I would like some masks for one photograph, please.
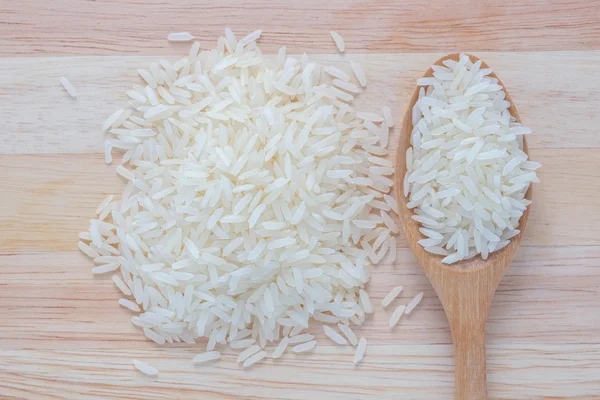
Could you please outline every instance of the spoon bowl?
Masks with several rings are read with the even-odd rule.
[[[397,195],[401,220],[411,249],[439,297],[450,325],[455,351],[456,400],[483,400],[487,398],[487,388],[485,346],[485,327],[488,310],[497,287],[520,245],[529,216],[530,206],[526,208],[519,221],[520,233],[511,239],[510,243],[501,249],[490,254],[486,261],[479,256],[452,264],[442,264],[443,257],[428,252],[417,242],[425,237],[419,231],[421,224],[411,218],[415,214],[407,206],[409,200],[403,193],[402,184],[397,184]],[[410,145],[411,133],[413,128],[412,109],[419,97],[419,86],[417,86],[408,105],[401,129],[399,146],[397,155],[396,176],[400,179],[404,179],[406,171],[405,154]],[[517,121],[521,122],[518,112],[505,87],[495,74],[491,73],[489,77],[495,78],[503,88],[506,100],[510,103],[509,112]],[[441,66],[444,60],[459,61],[460,53],[452,53],[441,58],[434,63]],[[532,193],[532,184],[526,193],[525,198],[531,201]],[[431,66],[422,77],[433,77],[433,71]],[[523,136],[523,152],[528,153],[526,141]],[[474,64],[479,58],[472,55],[467,55]],[[480,68],[490,68],[483,60]]]

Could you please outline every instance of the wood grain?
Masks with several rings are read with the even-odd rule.
[[[346,68],[349,60],[359,60],[367,73],[369,87],[358,97],[357,106],[372,112],[385,102],[392,107],[398,128],[415,81],[436,58],[455,50],[475,52],[499,73],[513,97],[524,121],[535,130],[529,141],[532,157],[544,163],[524,244],[499,287],[489,312],[487,327],[488,384],[491,400],[600,400],[600,267],[600,164],[598,160],[600,115],[600,21],[597,0],[472,1],[362,0],[305,1],[193,0],[66,0],[45,2],[0,0],[0,193],[0,398],[5,399],[353,399],[451,400],[454,395],[454,365],[450,331],[441,304],[402,237],[395,264],[385,259],[373,274],[369,288],[376,312],[357,332],[369,340],[365,362],[353,367],[351,349],[330,344],[321,331],[315,332],[320,344],[313,353],[298,357],[288,353],[277,362],[269,361],[243,372],[231,352],[219,363],[193,367],[190,359],[206,345],[156,347],[129,322],[130,313],[117,305],[118,293],[108,278],[91,276],[91,262],[75,250],[77,233],[85,228],[98,202],[108,193],[120,193],[122,185],[112,166],[102,164],[100,123],[115,109],[125,104],[124,90],[137,80],[134,70],[160,55],[171,57],[186,55],[188,44],[171,44],[164,39],[169,32],[187,30],[196,35],[204,48],[210,48],[227,25],[239,35],[262,27],[261,47],[269,54],[286,44],[289,52],[326,53],[310,57]],[[421,290],[426,294],[418,309],[392,331],[387,327],[393,306],[383,310],[379,305],[386,292],[401,283],[406,289],[394,305],[404,304]],[[132,358],[148,361],[161,369],[158,379],[140,375],[130,363]],[[346,38],[347,54],[337,55],[328,33],[333,28]],[[57,80],[66,75],[79,89],[78,99],[69,99]]]
[[[124,342],[118,349],[97,351],[93,349],[62,349],[54,351],[29,349],[0,349],[3,362],[0,368],[0,388],[4,399],[78,400],[83,399],[147,399],[250,399],[254,400],[283,399],[303,400],[310,399],[357,400],[372,399],[453,400],[453,365],[451,345],[369,345],[367,354],[371,359],[359,367],[352,367],[351,354],[336,346],[322,346],[319,351],[301,356],[289,355],[276,362],[267,361],[258,368],[242,371],[237,368],[234,354],[228,353],[215,365],[194,366],[181,360],[194,357],[194,351],[179,348],[159,349],[146,344],[137,346]],[[598,400],[597,373],[599,367],[600,345],[510,345],[488,346],[491,400],[541,400],[548,395],[570,400]],[[162,367],[158,378],[151,379],[136,372],[130,362],[133,357]],[[538,378],[551,375],[549,380]]]
[[[2,340],[0,351],[0,391],[2,398],[69,399],[195,398],[202,396],[213,399],[305,399],[311,396],[338,399],[372,399],[449,400],[453,398],[453,356],[450,333],[441,305],[409,249],[400,249],[395,265],[384,260],[374,273],[369,287],[376,313],[356,332],[368,338],[369,344],[363,364],[353,367],[351,349],[332,345],[319,330],[314,330],[320,344],[314,353],[300,357],[288,354],[276,363],[269,362],[247,371],[239,370],[232,352],[218,363],[194,367],[189,360],[206,345],[159,347],[148,341],[128,320],[132,314],[117,305],[118,292],[108,277],[95,277],[90,274],[91,262],[78,252],[17,254],[0,256],[0,336]],[[500,286],[490,310],[488,325],[488,365],[490,398],[499,400],[540,399],[544,396],[565,396],[569,399],[598,399],[597,377],[600,373],[600,319],[592,318],[598,307],[600,271],[600,246],[581,246],[566,252],[561,248],[521,248]],[[386,327],[394,305],[406,304],[419,291],[425,291],[424,302],[393,331]],[[129,361],[134,357],[159,366],[161,373],[156,380],[138,374]],[[402,296],[384,311],[380,306],[383,296],[398,283],[406,287]]]
[[[240,36],[260,28],[264,30],[266,42],[263,47],[272,51],[285,44],[293,51],[335,52],[334,44],[329,35],[329,30],[336,30],[346,38],[348,52],[376,52],[494,50],[507,51],[560,50],[581,50],[600,49],[600,22],[597,2],[593,0],[568,1],[560,0],[505,1],[485,0],[455,0],[451,7],[443,0],[423,2],[419,0],[334,0],[328,1],[310,0],[301,2],[270,0],[209,0],[200,2],[192,0],[155,0],[135,1],[107,0],[97,1],[63,0],[59,2],[16,1],[0,3],[0,55],[49,55],[177,54],[179,48],[167,43],[166,36],[173,31],[190,31],[206,45],[213,45],[226,26],[231,26]]]

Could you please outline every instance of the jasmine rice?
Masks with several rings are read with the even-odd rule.
[[[450,264],[479,255],[485,260],[490,254],[508,245],[511,238],[519,234],[519,219],[531,202],[524,197],[530,184],[540,182],[535,171],[542,165],[528,160],[528,155],[522,151],[522,137],[532,130],[517,122],[509,111],[510,104],[497,80],[489,76],[493,70],[481,67],[481,60],[473,63],[467,55],[461,54],[459,61],[445,60],[442,66],[432,66],[434,76],[418,79],[419,98],[412,110],[413,131],[405,159],[407,170],[404,180],[404,195],[409,199],[407,206],[414,210],[413,219],[421,224],[423,237],[418,243],[427,251],[443,257],[442,262]]]
[[[388,156],[389,125],[393,124],[389,109],[383,108],[384,115],[354,109],[350,101],[366,82],[360,65],[324,67],[306,57],[293,58],[283,48],[276,59],[264,58],[256,43],[262,31],[254,31],[240,40],[228,29],[215,48],[201,52],[195,43],[186,58],[173,62],[164,59],[138,70],[140,82],[127,92],[129,105],[110,114],[102,127],[107,133],[105,161],[111,163],[113,150],[123,150],[123,164],[115,169],[125,184],[121,196],[108,196],[98,208],[99,217],[91,221],[89,231],[80,235],[79,249],[97,262],[94,273],[114,272],[113,281],[124,297],[119,304],[136,314],[131,321],[143,330],[146,337],[157,344],[206,340],[206,352],[195,357],[197,364],[221,357],[216,347],[226,345],[240,352],[238,360],[245,368],[266,358],[265,346],[280,343],[272,356],[279,357],[291,344],[293,352],[311,351],[317,344],[312,335],[304,333],[316,321],[336,324],[352,344],[359,343],[358,360],[364,353],[364,339],[358,341],[348,325],[361,325],[373,307],[364,288],[370,277],[370,268],[395,249],[397,203],[391,196],[393,165]],[[344,344],[347,340],[331,328],[324,330],[335,343]],[[192,35],[185,32],[169,35],[171,41],[192,40]],[[135,366],[147,374],[156,372],[138,361]],[[320,80],[323,69],[337,81]],[[350,69],[358,79],[350,79]]]

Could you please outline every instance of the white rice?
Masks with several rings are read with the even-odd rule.
[[[194,36],[192,35],[188,32],[177,32],[175,33],[171,33],[167,36],[168,41],[179,42],[185,42],[190,41],[194,39]]]
[[[96,267],[92,269],[92,273],[95,274],[102,274],[112,272],[116,270],[120,267],[120,263],[109,263],[111,264],[107,264]]]
[[[413,112],[411,145],[406,154],[407,173],[404,179],[404,193],[409,199],[408,206],[414,210],[413,219],[429,230],[438,233],[441,238],[431,235],[418,242],[429,252],[444,256],[442,261],[449,264],[481,255],[484,260],[492,252],[506,246],[504,237],[515,237],[521,215],[530,203],[525,197],[529,185],[539,181],[535,172],[526,168],[528,157],[522,150],[519,136],[532,131],[516,122],[508,112],[509,103],[504,100],[505,94],[495,79],[490,78],[491,69],[481,69],[481,62],[472,63],[467,55],[461,54],[459,62],[445,61],[443,66],[435,66],[434,77],[418,79],[418,85],[427,87],[426,91],[422,88]]]
[[[326,325],[323,326],[323,327],[325,335],[329,337],[331,340],[337,344],[344,345],[348,344],[347,343],[346,339],[345,339],[338,333],[333,329],[330,327]]]
[[[268,355],[265,351],[261,351],[245,360],[243,364],[243,368],[246,368],[254,364],[255,364],[263,359]]]
[[[367,341],[364,337],[361,337],[356,348],[355,353],[353,359],[353,363],[356,364],[362,360],[366,351]]]
[[[351,61],[350,63],[352,71],[362,87],[365,87],[367,83],[366,77],[360,63]],[[388,124],[389,127],[394,126],[389,124]]]
[[[315,347],[317,342],[313,340],[313,341],[308,342],[297,345],[292,348],[292,351],[296,353],[306,352],[311,350]]]
[[[238,356],[237,362],[240,363],[244,361],[248,358],[261,350],[261,347],[258,345],[254,345],[241,352]]]
[[[135,312],[139,312],[141,311],[138,305],[135,303],[127,299],[122,298],[120,299],[119,300],[119,304],[128,309]]]
[[[77,96],[77,91],[74,85],[65,77],[60,77],[60,82],[64,88],[72,98],[76,98]]]
[[[369,314],[373,313],[372,303],[368,294],[364,289],[360,289],[359,292],[360,305],[361,305],[365,313]],[[355,275],[352,276],[355,276],[360,273],[354,270]]]
[[[91,258],[95,258],[99,256],[99,253],[88,245],[80,241],[78,244],[79,249],[89,257]]]
[[[338,327],[340,330],[346,337],[350,343],[354,346],[356,346],[358,342],[357,338],[355,334],[349,326],[342,324],[338,324]]]
[[[419,304],[423,297],[424,293],[422,292],[421,292],[415,296],[408,304],[406,307],[405,314],[410,314],[417,305]]]
[[[119,276],[115,275],[113,275],[112,279],[115,284],[120,290],[122,293],[128,296],[131,296],[131,291]]]
[[[150,376],[155,376],[159,373],[158,369],[146,363],[137,360],[133,360],[132,359],[134,367],[143,373]]]
[[[111,164],[112,162],[112,144],[110,141],[106,140],[104,143],[105,157],[105,163],[107,164]]]
[[[383,122],[384,119],[379,115],[375,113],[369,112],[361,112],[357,113],[357,118],[368,121],[375,122]]]
[[[393,327],[397,325],[401,317],[405,312],[407,306],[401,305],[394,310],[390,319],[389,326]]]
[[[143,329],[145,336],[156,343],[160,345],[163,345],[166,341],[164,337],[158,334],[154,331],[148,328],[144,327]]]
[[[119,109],[111,114],[105,121],[103,124],[103,128],[102,126],[103,131],[106,131],[114,126],[115,123],[125,111],[124,109]]]
[[[315,339],[314,335],[310,334],[302,334],[300,335],[293,336],[289,338],[289,344],[294,344],[307,342]]]
[[[344,81],[349,81],[350,79],[349,75],[345,72],[336,67],[332,66],[328,66],[324,68],[325,72],[335,78],[337,78]]]
[[[336,46],[340,52],[344,52],[345,48],[345,45],[344,40],[341,35],[334,31],[331,31],[330,33],[336,45]]]
[[[354,93],[358,93],[361,91],[358,86],[352,83],[339,79],[334,79],[332,82],[333,85],[348,92]]]
[[[271,357],[275,359],[281,357],[287,348],[289,344],[289,339],[288,337],[284,337],[279,343],[273,352]]]
[[[384,119],[388,127],[390,127],[390,128],[394,126],[394,121],[391,112],[390,108],[387,106],[383,106],[382,109],[382,113],[384,117]]]
[[[255,339],[242,339],[244,340],[239,340],[230,342],[229,344],[230,348],[235,349],[242,349],[247,348],[253,345],[256,341]]]
[[[216,351],[211,351],[207,352],[201,353],[195,356],[193,360],[194,363],[202,363],[214,360],[220,359],[221,355],[220,352]]]
[[[260,37],[262,33],[262,30],[258,30],[249,34],[240,40],[238,43],[241,46],[245,46],[253,42],[257,41]]]
[[[398,286],[396,287],[395,287],[384,297],[382,301],[382,305],[383,307],[387,307],[393,300],[399,296],[403,289],[403,286]]]
[[[194,63],[195,62],[198,55],[198,53],[200,49],[200,43],[196,41],[193,44],[190,48],[189,52],[188,53],[188,58],[190,63]]]
[[[118,300],[121,305],[140,314],[131,319],[153,342],[192,342],[206,337],[208,354],[223,344],[242,351],[237,361],[243,362],[283,336],[272,357],[280,357],[290,344],[295,352],[310,351],[316,344],[313,335],[304,333],[315,319],[324,323],[344,323],[341,331],[353,345],[358,341],[346,323],[361,324],[373,307],[365,288],[373,265],[390,251],[397,226],[391,209],[397,210],[397,202],[389,195],[393,181],[393,162],[387,158],[388,126],[384,117],[361,113],[348,103],[353,96],[320,79],[321,66],[304,56],[298,60],[281,51],[276,62],[265,60],[256,44],[262,32],[258,30],[238,40],[229,30],[214,49],[200,52],[195,43],[187,56],[174,63],[162,60],[138,71],[143,84],[128,91],[130,105],[111,114],[102,125],[112,149],[122,149],[124,164],[115,168],[125,184],[122,195],[103,201],[98,208],[99,216],[90,223],[90,231],[80,235],[79,249],[98,263],[93,272],[115,272],[113,282],[129,299]],[[347,73],[336,67],[323,68],[343,90],[358,91]],[[333,330],[332,340],[346,343],[346,339]],[[362,86],[365,75],[352,68]],[[187,40],[188,36],[179,34],[169,40]]]

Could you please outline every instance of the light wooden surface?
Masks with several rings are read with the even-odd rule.
[[[485,260],[481,256],[450,265],[442,263],[443,257],[427,252],[418,242],[426,236],[420,233],[421,224],[412,219],[415,209],[407,207],[411,197],[404,194],[402,182],[407,173],[406,153],[411,146],[413,127],[419,121],[413,120],[413,109],[419,99],[419,94],[423,87],[415,86],[405,112],[399,134],[396,156],[396,175],[399,181],[396,187],[396,198],[400,207],[399,216],[409,246],[418,262],[422,267],[441,303],[448,320],[454,348],[455,370],[455,400],[486,400],[488,395],[487,384],[486,335],[486,323],[490,306],[499,284],[520,246],[527,227],[531,206],[525,210],[519,220],[518,227],[521,233],[512,238],[507,246],[489,255]],[[506,101],[510,104],[508,111],[520,124],[522,120],[508,89],[496,73],[489,74],[503,89]],[[435,61],[434,65],[443,66],[448,59],[459,63],[461,53],[451,53]],[[469,58],[472,63],[480,63],[481,68],[491,68],[486,62],[471,54]],[[431,78],[434,74],[433,67],[429,67],[423,74],[423,78]],[[523,136],[522,147],[523,152],[528,153],[527,136]],[[527,200],[532,201],[533,184],[524,195]]]
[[[188,46],[168,44],[164,38],[171,31],[190,30],[207,49],[226,25],[238,32],[264,28],[262,47],[272,53],[283,43],[293,52],[321,53],[315,58],[334,62],[360,60],[367,73],[370,84],[357,103],[371,111],[385,102],[391,106],[399,127],[415,81],[440,55],[456,50],[471,51],[491,65],[507,85],[524,121],[535,130],[529,141],[531,157],[543,163],[524,243],[497,292],[489,312],[487,330],[489,399],[516,400],[523,399],[600,400],[600,158],[600,112],[600,7],[596,0],[569,1],[429,1],[425,7],[422,1],[251,1],[71,0],[41,2],[0,0],[0,211],[0,399],[10,399],[362,399],[451,400],[454,394],[453,357],[450,332],[441,305],[402,237],[396,263],[383,262],[374,273],[369,288],[376,306],[392,287],[402,283],[406,289],[398,303],[406,303],[416,292],[425,291],[423,303],[393,331],[386,327],[391,311],[375,306],[375,313],[359,331],[370,341],[363,364],[353,367],[351,349],[330,345],[319,331],[320,346],[311,355],[290,355],[245,371],[239,369],[232,352],[213,365],[193,366],[190,361],[203,345],[159,347],[148,341],[129,322],[130,315],[116,304],[118,294],[109,279],[92,277],[90,262],[76,250],[77,233],[85,228],[97,205],[107,193],[120,193],[121,183],[101,154],[101,121],[124,102],[124,90],[135,77],[135,67],[146,65],[155,55],[185,55]],[[161,369],[158,379],[141,376],[131,365],[132,358],[148,361]],[[335,29],[345,36],[348,55],[337,56],[328,30]],[[57,80],[64,74],[78,87],[79,98],[69,99]]]

